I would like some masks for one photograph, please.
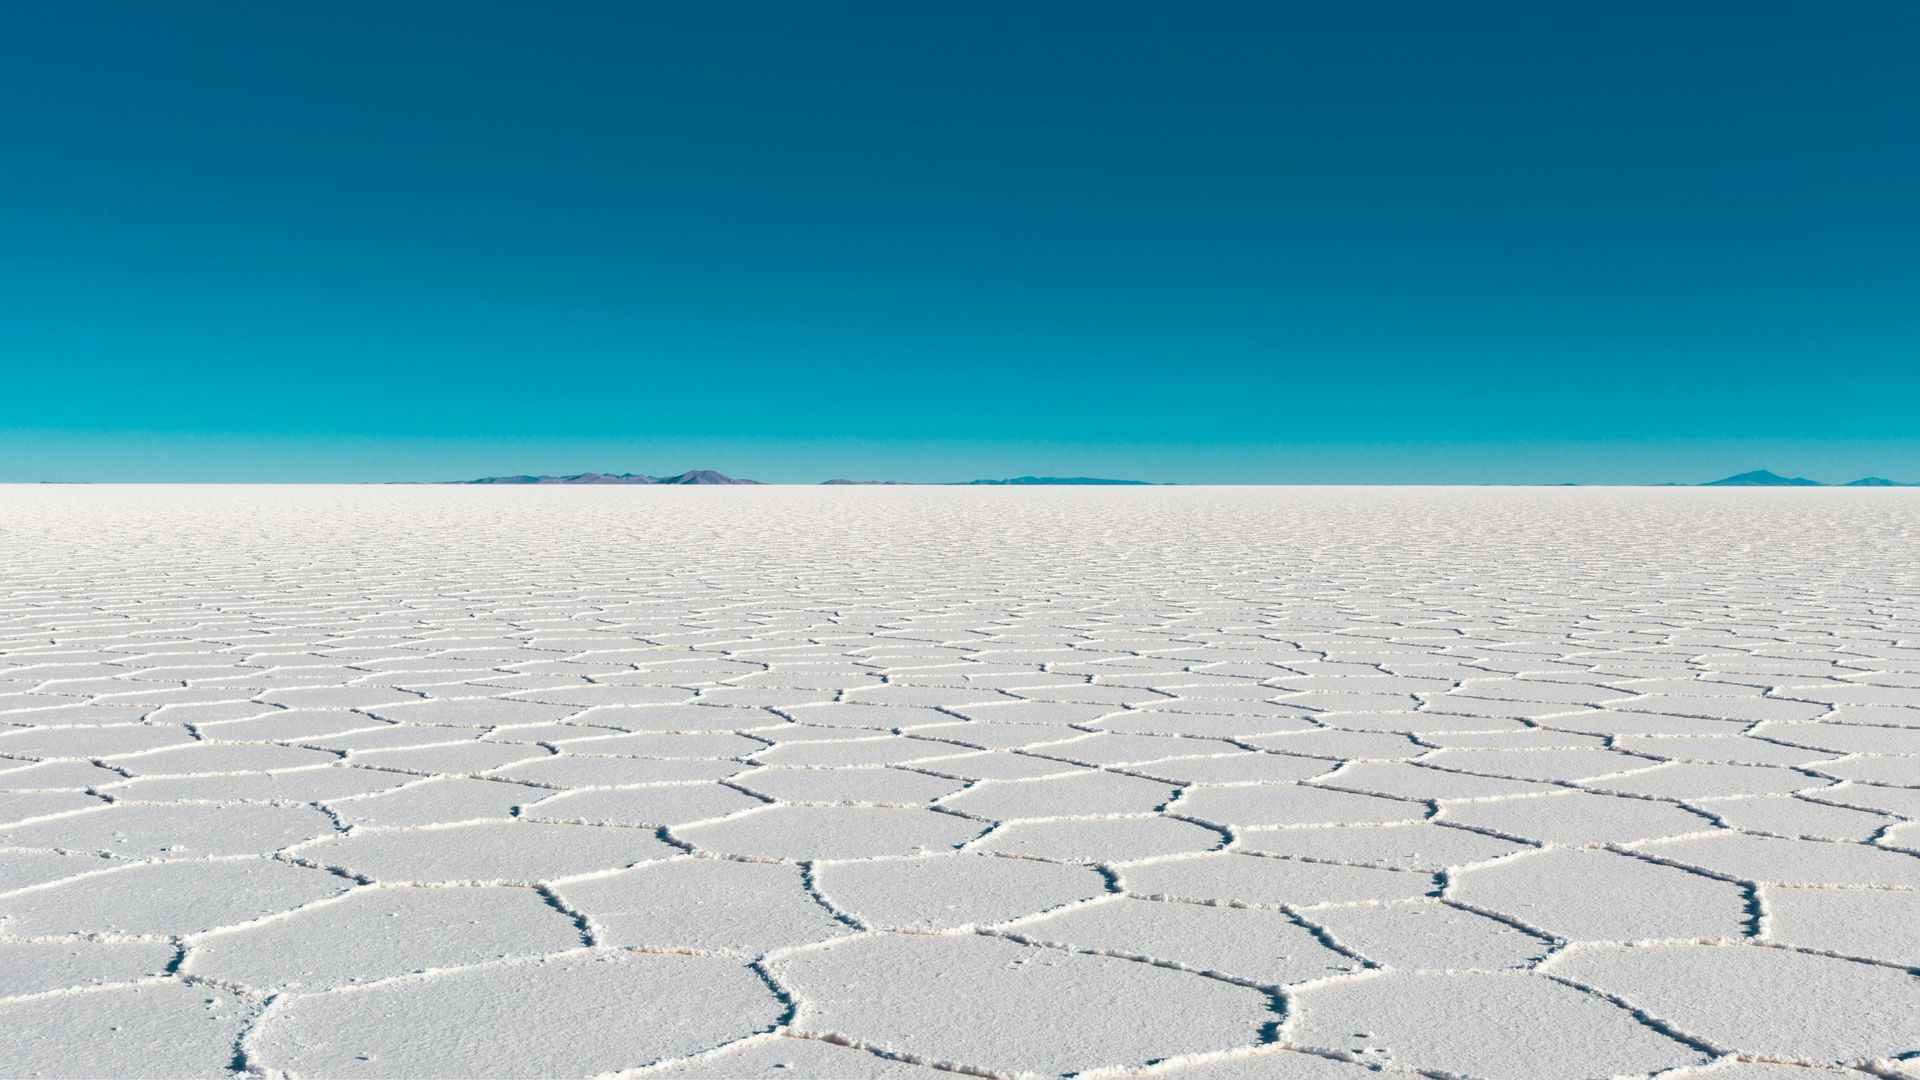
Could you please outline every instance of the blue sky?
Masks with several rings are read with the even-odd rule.
[[[1660,482],[1766,467],[1838,481],[1872,472],[1920,481],[1920,125],[1920,4],[1422,3],[1344,4],[657,4],[8,4],[0,21],[0,480],[390,480],[533,471],[715,469],[770,480],[1089,474],[1194,482]]]

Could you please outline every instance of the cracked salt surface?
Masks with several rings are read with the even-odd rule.
[[[1724,1080],[1920,1075],[1920,578],[1909,562],[1920,499],[1901,491],[1154,489],[1150,490],[229,488],[0,488],[0,1076],[908,1076],[971,1074],[1247,1078],[1652,1076]]]

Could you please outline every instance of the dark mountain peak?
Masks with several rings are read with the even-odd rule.
[[[1851,487],[1895,487],[1920,486],[1915,484],[1895,481],[1879,477],[1866,477],[1841,485]]]
[[[981,479],[962,483],[967,485],[1016,486],[1041,485],[1111,485],[1148,486],[1150,482],[1136,480],[1110,479],[1086,477],[1047,477],[1023,476],[1006,479]]]
[[[653,479],[655,483],[677,485],[756,485],[758,481],[732,478],[713,470],[703,469],[689,471],[670,477],[661,477]]]
[[[588,472],[554,479],[543,478],[541,482],[555,482],[571,484],[650,484],[656,482],[652,477],[630,473],[612,474]]]
[[[1792,486],[1796,487],[1823,486],[1819,481],[1803,478],[1789,478],[1763,469],[1738,474],[1703,484],[1699,486],[1764,486],[1769,487]]]

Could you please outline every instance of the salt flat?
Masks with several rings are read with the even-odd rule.
[[[709,1076],[1157,1075],[1202,1078],[1697,1076],[1736,1080],[1920,1073],[1920,492],[1680,489],[481,489],[426,487],[9,487],[0,502],[0,1075]]]

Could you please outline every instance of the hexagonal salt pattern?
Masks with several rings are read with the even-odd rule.
[[[1920,1059],[1920,576],[1910,567],[1920,499],[1898,491],[797,489],[125,488],[0,488],[0,1030],[0,1075],[904,1077],[1078,1075],[1249,1078],[1917,1075]]]

